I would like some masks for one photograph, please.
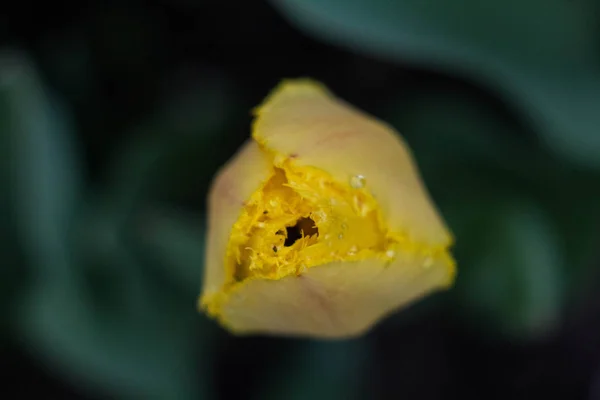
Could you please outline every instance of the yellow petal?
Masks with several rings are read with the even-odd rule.
[[[253,138],[266,148],[277,153],[282,157],[295,156],[297,166],[313,166],[328,172],[337,182],[350,183],[353,177],[363,176],[368,189],[378,202],[390,229],[397,231],[406,231],[415,241],[436,245],[449,245],[451,237],[424,188],[413,160],[404,141],[392,128],[333,96],[319,84],[308,80],[298,80],[285,83],[275,90],[257,110],[253,130]]]
[[[435,290],[449,286],[455,275],[454,262],[448,252],[451,237],[424,188],[406,145],[393,129],[336,98],[320,85],[306,80],[285,82],[257,109],[252,139],[217,177],[211,191],[209,206],[210,219],[205,279],[201,305],[225,326],[238,333],[267,333],[324,337],[340,337],[360,334],[389,313]]]
[[[239,217],[241,210],[244,206],[247,199],[268,179],[272,172],[272,166],[259,147],[255,142],[248,141],[224,168],[215,177],[208,200],[209,215],[208,220],[208,232],[206,252],[206,263],[203,282],[203,292],[207,297],[218,293],[226,280],[225,275],[231,271],[226,271],[224,263],[232,227]]]
[[[447,264],[450,260],[438,259],[434,260],[421,256],[401,254],[390,265],[383,261],[366,260],[353,262],[338,262],[310,268],[302,275],[285,277],[279,280],[252,280],[232,291],[220,315],[221,322],[235,333],[266,333],[289,336],[304,336],[326,338],[341,338],[358,336],[367,330],[380,319],[401,306],[405,306],[445,284],[448,278]]]

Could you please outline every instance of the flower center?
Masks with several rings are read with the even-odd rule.
[[[314,221],[310,218],[300,218],[295,225],[286,228],[286,238],[284,242],[284,246],[287,247],[292,246],[296,241],[304,236],[309,236],[318,235],[318,229]]]
[[[377,218],[375,202],[365,190],[348,184],[344,185],[334,182],[322,172],[308,168],[293,168],[289,165],[275,168],[271,179],[250,198],[233,230],[228,256],[233,280],[238,281],[253,277],[269,279],[279,279],[287,275],[298,274],[313,266],[336,261],[367,258],[386,251],[387,237]]]

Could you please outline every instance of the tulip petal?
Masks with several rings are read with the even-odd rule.
[[[408,233],[414,241],[437,246],[446,246],[452,242],[451,236],[442,221],[422,184],[414,161],[401,137],[390,127],[330,94],[322,85],[308,80],[295,80],[284,83],[271,94],[261,106],[257,108],[253,132],[254,139],[262,145],[283,156],[293,157],[296,165],[317,167],[327,172],[337,181],[350,184],[353,177],[363,176],[366,186],[378,203],[391,230]]]
[[[232,227],[240,215],[240,211],[249,197],[260,187],[264,184],[272,174],[272,166],[270,161],[256,143],[248,140],[241,149],[217,175],[212,186],[208,201],[209,214],[206,256],[206,263],[203,282],[203,291],[205,295],[210,296],[219,292],[226,281],[227,271],[225,267],[225,260]]]
[[[393,129],[336,98],[320,85],[306,79],[283,83],[257,110],[252,139],[215,179],[209,201],[209,234],[204,288],[200,305],[230,330],[240,333],[266,333],[323,337],[339,337],[359,335],[389,313],[435,290],[448,287],[455,278],[455,264],[448,251],[452,238],[423,186],[414,162],[405,144]]]
[[[275,335],[338,338],[359,336],[386,315],[448,284],[448,261],[444,255],[434,260],[426,257],[401,254],[392,263],[376,260],[366,260],[355,262],[337,262],[310,268],[301,276],[290,276],[277,280],[252,280],[234,289],[222,310],[220,321],[232,331],[240,334],[261,333],[268,332]]]

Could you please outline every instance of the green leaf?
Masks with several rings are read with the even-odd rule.
[[[75,211],[78,207],[82,188],[81,170],[69,115],[59,99],[47,90],[39,80],[35,68],[26,56],[17,52],[6,52],[0,55],[0,96],[6,111],[1,132],[3,144],[0,149],[1,157],[8,166],[9,197],[8,201],[19,240],[27,254],[28,261],[36,268],[42,279],[59,279],[68,273],[68,260],[70,252],[68,241],[69,229]]]
[[[156,115],[134,128],[132,133],[115,154],[108,172],[106,193],[95,193],[88,202],[89,207],[80,219],[77,245],[82,276],[73,285],[81,292],[70,291],[71,296],[82,296],[81,311],[69,311],[59,323],[72,325],[78,338],[56,333],[56,339],[61,341],[69,371],[89,358],[86,378],[127,397],[180,398],[212,397],[211,379],[209,366],[212,332],[207,320],[196,310],[196,298],[198,294],[203,263],[203,227],[200,213],[187,211],[187,200],[192,199],[192,209],[200,208],[200,200],[194,208],[194,194],[202,192],[202,180],[208,181],[213,149],[228,114],[228,92],[223,82],[215,79],[180,88],[166,98],[165,104]],[[41,303],[52,304],[51,299],[40,299],[30,309],[44,311],[31,312],[30,322],[37,332],[56,330],[43,319],[52,309]],[[83,319],[76,316],[78,312],[89,313],[89,318]],[[210,107],[219,106],[219,113]]]
[[[37,357],[46,358],[71,379],[113,394],[118,393],[121,398],[132,398],[147,397],[167,399],[175,398],[188,399],[198,398],[198,381],[207,377],[194,377],[194,333],[198,331],[190,328],[194,307],[190,305],[188,314],[176,311],[185,309],[182,304],[177,307],[161,305],[160,301],[166,299],[157,292],[153,303],[146,303],[146,313],[124,311],[118,308],[101,310],[114,318],[99,319],[92,305],[75,282],[62,285],[42,284],[23,305],[21,313],[26,316],[23,320],[24,338]]]
[[[138,256],[128,224],[131,220],[120,215],[117,209],[104,203],[89,202],[87,213],[81,218],[78,233],[76,262],[79,267],[77,272],[58,282],[39,282],[29,296],[21,302],[19,311],[22,336],[38,355],[49,360],[71,379],[124,398],[195,399],[212,397],[210,372],[205,365],[198,365],[197,359],[209,358],[211,332],[206,323],[196,312],[195,294],[187,295],[158,275]]]
[[[443,70],[472,80],[494,91],[516,107],[523,118],[533,123],[542,143],[554,152],[580,165],[596,168],[600,167],[600,137],[597,133],[600,117],[596,106],[600,100],[600,77],[597,32],[600,16],[598,3],[591,0],[568,2],[560,0],[513,0],[493,3],[474,0],[463,0],[458,3],[439,0],[401,0],[391,2],[384,0],[271,0],[295,25],[320,38],[344,47],[402,62],[410,62],[426,68]]]
[[[536,204],[520,197],[498,197],[490,201],[480,200],[479,206],[486,211],[478,210],[478,216],[472,215],[467,227],[460,230],[462,245],[457,244],[457,256],[461,266],[455,291],[459,302],[457,310],[468,315],[470,319],[498,334],[514,338],[535,339],[554,333],[560,323],[564,306],[564,291],[566,271],[566,260],[561,236],[551,218]]]
[[[25,260],[31,267],[31,286],[12,301],[15,331],[34,357],[40,358],[72,383],[93,387],[107,395],[122,398],[196,398],[210,395],[208,371],[196,365],[196,357],[207,355],[207,346],[197,346],[196,340],[204,338],[206,344],[210,343],[208,331],[202,328],[195,304],[195,295],[185,295],[146,268],[138,256],[130,227],[132,211],[139,210],[139,205],[131,203],[128,209],[102,202],[103,196],[91,196],[82,201],[81,167],[67,113],[56,97],[46,89],[25,55],[12,53],[0,56],[0,111],[7,117],[2,120],[0,157],[7,166],[6,182],[9,186],[7,204],[14,221],[17,242],[25,254]]]
[[[0,249],[4,257],[0,277],[0,287],[2,299],[2,310],[10,313],[10,318],[2,318],[6,329],[14,329],[15,306],[19,295],[26,289],[27,277],[39,281],[59,281],[69,274],[71,251],[69,240],[70,229],[75,211],[79,205],[82,185],[79,161],[69,114],[57,97],[43,86],[32,63],[26,53],[6,49],[0,52],[0,221]]]
[[[400,98],[389,105],[383,117],[399,130],[410,146],[423,172],[433,180],[446,167],[459,164],[464,165],[476,162],[513,171],[520,168],[520,173],[533,169],[540,160],[538,154],[525,139],[528,133],[512,118],[499,112],[496,108],[464,85],[444,83],[437,83],[434,88],[418,86],[405,89]]]
[[[143,212],[142,219],[138,225],[136,231],[137,242],[139,243],[140,252],[148,262],[152,262],[157,265],[165,276],[172,279],[177,286],[183,288],[193,295],[197,295],[200,287],[201,275],[204,264],[204,223],[198,216],[185,214],[181,212],[169,211],[164,211],[154,208],[150,208]]]
[[[600,185],[600,174],[588,171],[567,169],[560,178],[554,177],[557,183],[554,191],[539,191],[536,195],[539,202],[543,202],[554,219],[562,234],[562,240],[568,262],[565,265],[566,274],[565,283],[568,288],[567,298],[572,304],[584,300],[585,292],[583,288],[589,285],[590,279],[595,279],[597,267],[598,251],[598,240],[600,236]],[[549,170],[547,175],[551,175],[555,171]]]

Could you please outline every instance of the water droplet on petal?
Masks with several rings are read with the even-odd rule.
[[[342,233],[341,232],[338,236],[338,239],[343,239],[343,237],[344,237]]]
[[[393,258],[395,255],[395,251],[393,250],[387,250],[386,252],[386,256],[389,258]]]
[[[342,222],[341,227],[343,230],[347,229],[347,227],[348,227],[346,223],[343,223]]]
[[[350,180],[350,184],[352,188],[357,189],[363,188],[366,184],[366,180],[364,176],[362,175],[354,175],[356,176],[352,176]]]

